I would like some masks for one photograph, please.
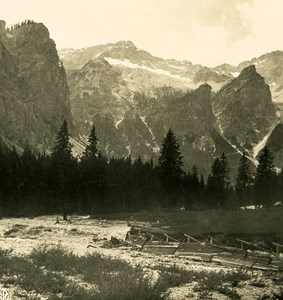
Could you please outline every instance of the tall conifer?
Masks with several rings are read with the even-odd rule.
[[[177,201],[176,196],[176,191],[180,188],[182,181],[183,172],[182,167],[183,166],[182,157],[179,145],[173,131],[169,129],[162,143],[161,151],[160,156],[158,161],[158,165],[161,183],[164,191],[166,192],[170,199],[170,205],[175,206]]]
[[[276,193],[276,187],[277,189],[276,182],[277,182],[276,177],[276,171],[275,166],[273,162],[273,158],[268,148],[265,146],[262,151],[259,157],[259,163],[256,170],[255,179],[255,204],[260,205],[271,206],[274,201],[275,203]]]
[[[250,197],[251,197],[251,193],[252,177],[250,169],[250,163],[245,153],[244,152],[240,160],[240,164],[238,168],[238,171],[236,179],[236,183],[235,187],[237,200],[238,200],[238,204],[245,206],[248,205],[251,200]]]

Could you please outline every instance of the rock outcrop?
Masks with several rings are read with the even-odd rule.
[[[256,72],[256,67],[252,65],[245,68],[238,77],[228,84],[221,88],[212,101],[213,112],[216,117],[219,132],[232,144],[241,151],[249,151],[251,156],[257,156],[255,148],[270,132],[274,128],[278,122],[278,117],[275,108],[273,104],[269,87],[265,82],[263,77]]]
[[[71,126],[72,121],[69,100],[69,89],[67,84],[65,70],[59,59],[54,41],[50,39],[48,29],[42,24],[36,23],[28,21],[8,29],[5,28],[5,23],[1,21],[0,62],[0,115],[0,133],[3,138],[9,140],[22,147],[29,145],[35,149],[43,151],[52,147],[56,133],[63,120],[66,119]]]
[[[276,166],[282,170],[283,170],[283,124],[281,123],[279,124],[278,124],[272,132],[270,136],[268,137],[266,145],[270,150],[274,159],[274,162]]]
[[[282,53],[278,51],[242,64],[236,67],[225,64],[214,68],[208,68],[185,61],[158,58],[143,50],[139,49],[129,41],[92,47],[81,50],[65,49],[60,52],[61,62],[58,56],[54,41],[50,39],[48,30],[44,25],[28,21],[7,30],[5,21],[0,21],[0,134],[3,139],[23,147],[30,144],[34,149],[42,150],[51,149],[56,134],[63,119],[67,119],[72,133],[73,141],[81,150],[85,144],[91,125],[95,124],[99,140],[99,148],[108,156],[124,157],[130,155],[134,158],[140,156],[145,159],[157,158],[164,135],[168,129],[172,128],[179,141],[186,168],[196,165],[203,174],[207,175],[214,159],[223,152],[235,155],[231,161],[237,165],[241,152],[248,151],[254,161],[262,146],[267,142],[280,148],[278,153],[280,158],[281,145],[274,143],[272,132],[278,121],[271,94],[278,100],[282,89]],[[275,140],[282,130],[276,129]],[[253,61],[257,66],[248,66]],[[67,69],[66,75],[63,62]]]
[[[110,64],[103,58],[97,58],[90,61],[79,70],[68,70],[68,79],[71,95],[71,107],[76,129],[79,134],[81,143],[85,143],[91,126],[95,124],[99,140],[99,147],[106,156],[124,157],[130,155],[134,158],[141,157],[145,159],[153,158],[157,160],[163,138],[168,129],[172,128],[179,141],[184,158],[185,168],[191,168],[194,164],[198,165],[200,171],[206,175],[215,157],[224,151],[232,152],[232,148],[213,127],[215,121],[211,106],[211,87],[206,84],[193,91],[185,92],[168,87],[158,88],[152,88],[150,93],[143,93],[134,91],[131,86],[124,79],[121,70]]]
[[[252,160],[256,161],[257,154],[266,141],[268,136],[277,123],[278,119],[271,97],[269,86],[265,83],[264,78],[257,73],[254,66],[246,67],[236,79],[231,78],[238,75],[237,68],[227,65],[220,66],[214,70],[186,62],[186,69],[185,73],[180,73],[184,65],[177,65],[174,61],[170,63],[165,60],[155,58],[146,52],[138,49],[131,42],[121,42],[116,44],[105,45],[104,48],[87,48],[79,57],[76,51],[65,52],[63,58],[68,63],[73,60],[69,57],[75,57],[76,68],[67,70],[67,76],[71,92],[71,101],[72,113],[81,142],[85,143],[90,127],[94,122],[100,139],[100,146],[102,151],[109,156],[125,156],[130,155],[134,158],[139,156],[143,158],[158,157],[162,140],[168,128],[172,128],[178,138],[185,161],[185,167],[190,168],[195,163],[203,173],[207,175],[214,158],[224,152],[231,155],[230,163],[235,170],[242,152],[248,151]],[[97,57],[87,62],[82,68],[78,68],[80,62],[91,56]],[[197,88],[187,90],[183,88],[188,81],[192,82]],[[214,82],[214,89],[221,88],[215,96],[211,86],[202,82]],[[179,74],[173,73],[173,67],[179,70]],[[164,87],[165,77],[169,85]],[[179,81],[180,89],[176,89],[178,85],[175,80]]]

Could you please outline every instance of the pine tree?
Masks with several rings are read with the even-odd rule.
[[[192,193],[192,175],[189,170],[188,172],[184,174],[183,179],[183,185],[185,201],[184,205],[186,210],[191,210],[193,207],[193,201],[194,201]]]
[[[258,205],[271,206],[274,201],[275,203],[276,193],[276,182],[277,184],[276,171],[275,166],[273,162],[273,158],[270,153],[269,149],[265,146],[262,151],[259,158],[259,163],[256,170],[255,179],[255,187],[254,185],[255,193],[255,203]]]
[[[214,162],[211,169],[211,173],[208,179],[207,186],[207,190],[208,196],[212,202],[209,206],[214,207],[222,208],[228,205],[229,187],[230,183],[229,182],[229,168],[228,161],[224,153],[222,153],[221,158],[217,157]]]
[[[161,152],[158,162],[158,165],[161,183],[163,189],[170,199],[170,206],[176,206],[176,194],[180,188],[182,181],[183,172],[182,167],[183,165],[181,153],[179,145],[173,132],[171,129],[169,129],[162,143]]]
[[[70,135],[69,135],[67,122],[68,121],[64,120],[62,125],[60,128],[56,139],[54,149],[53,147],[52,157],[56,159],[68,161],[72,158],[72,154],[71,149],[72,151],[72,146],[69,140],[70,139]]]
[[[51,173],[50,175],[53,182],[53,190],[55,194],[59,199],[59,208],[63,213],[64,220],[67,218],[67,211],[72,210],[71,199],[73,192],[74,188],[75,168],[75,161],[72,155],[72,146],[69,140],[70,136],[68,130],[67,121],[64,119],[63,123],[58,132],[53,150],[51,157],[52,162]]]
[[[93,125],[88,140],[88,145],[87,145],[81,160],[81,173],[80,183],[81,191],[87,203],[83,205],[84,209],[88,209],[88,213],[95,209],[101,208],[102,204],[102,197],[106,189],[107,183],[107,174],[106,170],[107,162],[100,150],[99,153],[97,147],[98,139],[96,135],[95,128]]]
[[[200,183],[200,190],[202,193],[205,189],[205,185],[204,178],[203,174],[201,174]]]
[[[230,176],[229,172],[230,172],[228,161],[226,157],[224,151],[221,155],[220,159],[221,169],[222,184],[225,190],[227,190],[229,187],[230,183],[229,178],[230,180]]]
[[[98,140],[96,135],[95,126],[92,127],[88,140],[88,143],[85,149],[84,155],[83,158],[96,158],[98,157],[97,152],[98,154],[97,143],[98,145]]]
[[[28,193],[32,194],[34,193],[36,188],[37,170],[36,171],[37,164],[37,160],[31,149],[32,148],[26,147],[20,159],[21,163],[21,193]]]
[[[202,199],[200,198],[204,195],[202,195],[202,190],[203,188],[199,179],[197,168],[196,166],[193,166],[192,171],[184,175],[183,180],[183,185],[185,200],[185,208],[188,209],[200,208],[203,207]],[[203,181],[203,176],[202,179]]]
[[[252,177],[250,169],[250,163],[245,153],[244,152],[241,158],[236,179],[235,191],[236,189],[236,196],[238,200],[238,205],[242,205],[244,206],[248,205],[250,201],[251,193]]]

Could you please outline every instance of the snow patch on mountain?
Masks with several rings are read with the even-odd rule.
[[[145,120],[146,116],[142,116],[144,117],[140,117],[143,123],[144,123],[151,135],[153,140],[155,140],[155,135],[153,133],[151,129],[148,125]]]
[[[145,120],[146,116],[142,116],[140,117],[142,121],[148,130],[150,134],[152,137],[153,143],[154,141],[154,146],[153,146],[150,144],[145,144],[149,147],[152,147],[154,153],[158,153],[160,150],[160,148],[156,141],[156,138],[151,129],[148,125],[146,121]]]
[[[109,64],[114,65],[118,65],[126,68],[135,69],[140,69],[144,70],[161,75],[167,76],[181,81],[188,81],[188,79],[180,76],[180,75],[173,74],[170,72],[169,71],[157,68],[150,68],[144,65],[141,65],[133,63],[126,59],[125,60],[121,60],[108,57],[104,57],[105,60],[108,61]]]
[[[129,144],[128,146],[126,146],[127,151],[128,149],[128,156],[132,155],[131,154],[131,146]]]
[[[118,129],[119,124],[123,121],[124,118],[121,119],[116,121],[115,123],[115,127]]]
[[[81,143],[77,141],[71,137],[70,138],[70,143],[71,143],[73,147],[72,148],[72,153],[73,157],[78,157],[78,158],[82,156],[85,150],[85,146]]]
[[[179,66],[170,64],[167,62],[165,63],[169,66],[168,67],[180,70],[185,71],[187,70],[187,67]]]
[[[95,58],[98,58],[103,52],[104,51],[99,51],[99,52],[95,54]]]
[[[231,72],[231,75],[235,78],[239,76],[240,74],[240,72]]]

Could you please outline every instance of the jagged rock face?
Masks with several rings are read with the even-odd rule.
[[[85,144],[91,125],[95,124],[100,141],[100,147],[106,155],[121,157],[129,155],[135,158],[140,156],[146,159],[159,156],[159,151],[164,135],[171,127],[178,138],[184,158],[186,168],[196,164],[201,172],[206,176],[215,157],[223,152],[227,154],[249,149],[251,155],[256,156],[263,141],[275,126],[278,118],[272,104],[269,87],[253,66],[242,69],[254,62],[259,73],[264,76],[271,87],[273,97],[279,100],[283,87],[283,56],[281,51],[274,52],[241,64],[236,67],[226,64],[213,68],[208,68],[185,61],[158,58],[138,48],[131,42],[121,42],[78,50],[66,49],[59,52],[67,69],[67,76],[70,89],[70,102],[65,70],[58,57],[55,44],[49,37],[48,31],[44,25],[31,22],[16,26],[12,29],[5,29],[5,22],[0,21],[0,136],[21,146],[29,145],[41,150],[51,148],[54,138],[64,118],[71,124],[74,119],[73,136],[79,141],[78,148]],[[212,89],[219,92],[212,98]],[[240,76],[234,79],[241,72]]]
[[[138,48],[130,41],[122,41],[115,43],[111,43],[104,45],[100,45],[82,49],[77,50],[73,49],[63,49],[58,51],[59,55],[63,60],[66,67],[66,69],[81,69],[88,61],[99,57],[102,58],[109,58],[129,62],[133,64],[137,64],[138,66],[143,67],[153,68],[167,70],[167,71],[171,70],[177,74],[181,73],[188,68],[193,66],[191,62],[185,61],[179,61],[172,59],[167,59],[167,60],[157,57],[153,56],[148,52]]]
[[[270,90],[272,95],[272,99],[276,101],[283,102],[283,51],[273,51],[273,52],[265,54],[257,58],[252,59],[241,63],[237,66],[233,66],[228,64],[224,64],[211,69],[212,70],[229,77],[237,77],[243,69],[253,64],[256,68],[256,71],[262,76],[264,77],[266,83],[270,86]]]
[[[176,62],[155,58],[148,53],[138,49],[130,42],[121,42],[116,44],[110,44],[98,49],[94,47],[79,52],[73,51],[65,52],[63,58],[67,64],[75,57],[76,69],[66,71],[71,91],[71,102],[72,110],[77,129],[81,136],[81,141],[85,142],[89,132],[91,124],[95,124],[100,137],[100,147],[108,155],[121,156],[130,155],[134,158],[140,156],[147,159],[151,157],[157,158],[163,137],[168,129],[172,128],[178,138],[185,161],[185,166],[190,167],[195,163],[204,174],[208,174],[211,165],[216,156],[223,152],[234,155],[232,164],[238,163],[237,158],[241,155],[241,151],[250,151],[250,155],[254,160],[259,150],[262,140],[276,124],[277,120],[276,112],[272,103],[269,87],[264,80],[256,71],[254,66],[246,68],[237,79],[231,79],[238,74],[237,68],[226,64],[212,69],[203,67],[199,65],[194,66],[187,62],[177,67]],[[214,82],[214,89],[223,87],[211,101],[212,90],[206,83],[194,91],[188,92],[184,91],[184,83],[190,79],[194,86],[198,86],[203,82]],[[98,56],[85,64],[82,68],[78,68],[81,61],[92,56]],[[170,76],[168,76],[169,69],[165,70],[165,65],[170,65]],[[165,89],[164,85],[171,86]],[[186,70],[182,69],[186,64]]]
[[[208,68],[203,68],[197,72],[194,77],[194,81],[195,83],[204,82],[208,82],[223,83],[221,84],[226,83],[231,80],[231,77],[229,77],[223,74],[219,74],[215,71],[212,70]]]
[[[257,73],[254,65],[252,65],[244,69],[239,76],[230,83],[221,88],[212,101],[213,112],[216,117],[219,132],[232,144],[242,151],[247,149],[253,155],[258,154],[253,151],[256,145],[276,126],[278,119],[271,97],[269,86],[265,83],[264,78]]]
[[[215,157],[225,151],[231,151],[231,147],[216,131],[213,126],[214,118],[211,107],[211,87],[208,85],[201,85],[197,90],[182,94],[174,92],[169,88],[165,89],[161,95],[151,98],[145,99],[141,97],[138,105],[144,108],[139,111],[144,115],[144,121],[151,130],[155,140],[160,147],[165,134],[169,128],[172,128],[179,142],[181,151],[184,157],[184,161],[185,167],[190,169],[193,165],[197,165],[199,171],[206,175],[208,175],[212,163]],[[146,103],[141,103],[146,100]]]
[[[2,25],[0,48],[1,80],[0,95],[1,107],[0,111],[1,133],[3,137],[11,140],[20,146],[30,145],[34,148],[41,150],[50,149],[53,144],[54,138],[64,118],[71,124],[71,116],[69,100],[69,92],[64,67],[60,64],[54,41],[49,38],[49,33],[46,27],[42,24],[31,22],[20,25],[16,25],[13,29],[4,29]]]
[[[209,70],[199,65],[194,65],[188,61],[179,61],[172,59],[164,59],[153,56],[149,53],[141,49],[138,49],[131,41],[122,41],[117,43],[98,46],[78,50],[70,49],[59,50],[59,54],[62,59],[67,70],[80,69],[90,60],[97,58],[104,58],[113,66],[120,70],[123,78],[131,90],[146,93],[150,96],[153,89],[165,86],[169,86],[186,91],[188,88],[195,89],[201,84],[206,82],[204,76],[198,76],[198,80],[194,81],[195,75],[203,69],[203,74]],[[213,72],[213,80],[209,82],[217,91],[230,77]]]
[[[188,61],[179,61],[171,59],[164,59],[152,56],[151,54],[143,50],[139,49],[130,41],[122,41],[117,43],[97,46],[77,50],[71,49],[63,49],[59,51],[59,56],[63,59],[66,69],[80,69],[90,60],[99,57],[105,58],[108,62],[122,71],[122,76],[127,83],[132,85],[132,89],[137,91],[150,92],[153,87],[161,87],[165,85],[184,90],[189,89],[196,89],[200,84],[209,83],[214,91],[217,91],[223,86],[238,76],[243,69],[248,66],[254,64],[258,73],[264,77],[266,82],[269,86],[274,100],[283,102],[283,51],[276,51],[262,55],[258,58],[253,58],[252,60],[243,62],[236,66],[225,64],[212,68],[208,68],[200,65],[194,65]]]
[[[199,169],[203,174],[207,175],[214,156],[224,151],[231,151],[231,147],[213,128],[214,118],[211,107],[211,87],[207,85],[200,86],[197,90],[189,92],[176,91],[175,89],[167,87],[159,88],[153,88],[150,95],[143,93],[135,93],[123,78],[122,72],[114,66],[111,66],[104,58],[98,58],[90,61],[81,70],[71,70],[67,72],[71,95],[71,105],[74,121],[82,143],[85,143],[92,124],[95,124],[99,140],[99,146],[103,153],[109,156],[122,157],[130,155],[134,158],[141,157],[145,159],[153,158],[157,160],[162,141],[168,129],[172,128],[179,141],[184,158],[185,168],[191,168],[193,164],[197,164]]]
[[[136,157],[141,156],[150,159],[154,145],[152,138],[146,126],[134,108],[133,101],[133,93],[128,87],[123,79],[120,71],[116,68],[112,66],[103,58],[98,58],[88,62],[81,70],[72,70],[68,71],[68,78],[70,86],[71,96],[71,107],[75,126],[81,142],[85,143],[86,139],[89,134],[90,126],[94,123],[100,140],[99,145],[101,150],[109,156],[124,157],[130,154]]]
[[[255,58],[250,61],[244,62],[240,64],[237,68],[240,71],[247,66],[253,64],[255,65],[257,72],[265,78],[266,83],[268,83],[270,87],[273,99],[280,102],[283,102],[283,51],[274,51],[263,55],[258,58]]]
[[[68,71],[68,80],[70,85],[71,99],[71,108],[76,122],[82,121],[91,122],[93,121],[92,117],[95,110],[99,110],[100,113],[104,114],[111,113],[115,120],[119,120],[124,115],[124,111],[129,109],[129,104],[126,99],[130,99],[132,95],[121,75],[120,71],[113,67],[105,60],[101,58],[97,58],[88,62],[81,70],[74,70]]]
[[[270,136],[268,138],[266,145],[269,148],[272,155],[273,156],[275,165],[281,169],[282,171],[283,167],[283,124],[278,124],[272,132]]]

